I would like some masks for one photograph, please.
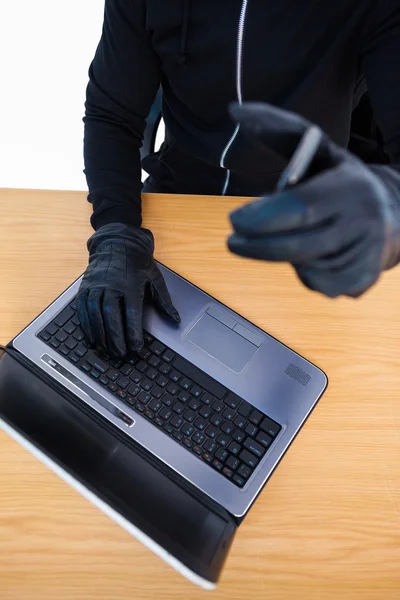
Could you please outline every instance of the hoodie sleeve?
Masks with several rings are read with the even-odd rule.
[[[113,222],[120,222],[137,226],[141,226],[141,172],[140,151],[146,119],[159,87],[161,78],[158,59],[152,49],[150,40],[145,27],[145,0],[106,0],[102,35],[89,71],[89,82],[87,87],[84,123],[84,149],[85,173],[89,190],[88,200],[93,206],[91,224],[96,230],[103,225]]]

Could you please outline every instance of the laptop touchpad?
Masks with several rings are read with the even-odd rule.
[[[256,345],[238,333],[233,329],[208,313],[204,313],[203,315],[193,328],[187,333],[186,338],[191,342],[222,363],[237,373],[241,372],[256,352],[260,344]]]

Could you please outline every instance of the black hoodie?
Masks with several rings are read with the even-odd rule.
[[[259,196],[271,191],[286,163],[279,156],[261,154],[228,117],[227,106],[234,101],[265,101],[298,113],[320,126],[341,146],[348,147],[352,112],[367,87],[375,116],[385,144],[384,150],[392,164],[400,163],[400,0],[106,0],[103,33],[89,72],[85,122],[85,170],[93,209],[92,224],[95,229],[106,223],[117,221],[141,225],[141,179],[140,148],[146,119],[160,84],[163,89],[163,116],[166,127],[166,138],[159,152],[149,156],[143,166],[160,189],[170,193]]]

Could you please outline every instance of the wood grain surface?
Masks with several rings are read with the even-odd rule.
[[[360,300],[341,299],[332,301],[303,288],[288,265],[274,265],[237,258],[227,252],[225,241],[229,232],[228,211],[246,200],[238,198],[163,196],[145,197],[144,223],[156,234],[156,257],[326,370],[331,385],[240,528],[217,590],[211,596],[219,600],[269,599],[274,600],[400,600],[400,268],[385,274],[376,287]],[[0,600],[200,600],[211,594],[197,589],[127,534],[8,437],[0,433]],[[0,344],[12,338],[84,270],[87,258],[85,243],[90,234],[90,208],[82,192],[0,190]]]

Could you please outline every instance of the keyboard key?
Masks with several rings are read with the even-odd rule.
[[[146,391],[150,391],[153,386],[153,382],[148,379],[144,379],[140,384],[141,388],[145,390]]]
[[[164,420],[158,416],[156,416],[154,420],[155,423],[160,427],[162,427],[164,424]]]
[[[69,352],[70,352],[69,349],[62,345],[59,349],[58,351],[65,356],[68,356]]]
[[[224,421],[222,425],[221,426],[221,431],[229,435],[233,431],[234,427],[233,423],[230,421]]]
[[[243,462],[253,469],[254,468],[255,468],[258,463],[258,458],[257,458],[250,452],[244,449],[240,454],[239,457]]]
[[[102,360],[98,357],[91,351],[90,351],[86,354],[85,358],[92,366],[102,374],[106,373],[109,369],[109,365]],[[129,385],[129,381],[127,379],[128,383]],[[112,379],[111,377],[108,378]],[[119,372],[118,375],[119,377]]]
[[[191,396],[189,392],[184,390],[181,390],[177,397],[181,402],[187,403],[191,398]]]
[[[227,396],[224,399],[224,403],[229,407],[233,409],[237,409],[241,403],[241,399],[235,394],[233,392],[229,392]]]
[[[63,329],[68,335],[72,335],[72,333],[76,330],[76,326],[71,322],[70,322],[66,324]]]
[[[207,440],[203,443],[203,449],[212,454],[215,450],[217,447],[217,445],[215,441],[209,439],[205,439]]]
[[[265,417],[260,426],[260,428],[272,437],[275,437],[279,432],[281,428],[282,427],[267,417]]]
[[[201,405],[201,401],[195,398],[191,398],[191,399],[188,404],[189,407],[194,410],[198,410],[199,409]]]
[[[215,459],[212,464],[218,471],[221,471],[223,467],[223,463],[222,463],[217,459]]]
[[[181,381],[180,383],[181,387],[185,390],[189,390],[190,388],[193,384],[193,382],[187,378],[184,377]]]
[[[164,362],[162,362],[160,366],[159,364],[158,370],[159,370],[161,374],[166,375],[171,371],[171,366]]]
[[[46,331],[42,331],[39,335],[40,338],[47,342],[48,341],[52,338],[51,337]]]
[[[78,343],[74,338],[70,338],[65,342],[65,346],[70,350],[73,350],[78,344]]]
[[[148,332],[144,332],[143,335],[144,341],[147,345],[152,343],[154,339]]]
[[[171,407],[174,402],[175,402],[175,398],[169,394],[165,394],[161,399],[162,403],[168,407]]]
[[[216,439],[216,440],[218,444],[224,447],[228,445],[230,441],[229,437],[226,435],[222,433],[221,434],[220,433]]]
[[[231,478],[233,474],[233,471],[226,466],[224,468],[223,466],[222,472],[227,478]]]
[[[125,357],[125,359],[129,365],[133,367],[138,361],[138,357],[134,355],[130,355],[130,356]]]
[[[214,426],[213,425],[209,425],[206,430],[205,432],[210,438],[214,439],[219,434],[219,430]]]
[[[56,349],[60,347],[60,341],[59,343],[56,339],[52,339],[50,342],[50,345],[54,348]]]
[[[55,336],[57,340],[61,343],[65,342],[66,339],[67,341],[68,335],[62,330],[60,330]]]
[[[125,399],[127,395],[126,392],[120,389],[119,389],[117,393],[117,396],[122,399]]]
[[[218,400],[216,400],[212,405],[213,410],[218,413],[221,413],[225,407],[224,403],[222,401]]]
[[[238,459],[233,456],[229,456],[229,457],[226,462],[226,464],[230,469],[235,470],[240,463]]]
[[[106,376],[102,375],[99,379],[99,381],[102,385],[107,386],[109,382],[108,378]]]
[[[173,361],[173,366],[180,372],[188,378],[195,382],[199,386],[220,399],[224,397],[226,393],[226,389],[219,383],[214,380],[209,376],[198,368],[182,357],[178,356]]]
[[[235,474],[233,477],[233,481],[236,482],[234,483],[240,487],[243,487],[245,483],[245,480],[241,477],[239,475]]]
[[[252,409],[252,406],[248,403],[246,401],[242,401],[241,405],[240,406],[237,411],[239,415],[240,415],[246,418],[248,416]]]
[[[202,396],[202,402],[207,405],[211,405],[215,400],[215,399],[212,395],[207,392],[204,392]]]
[[[173,411],[177,414],[182,414],[185,409],[185,405],[182,403],[178,401],[176,401],[172,408]]]
[[[180,389],[178,385],[176,383],[172,382],[171,382],[166,389],[167,389],[168,392],[173,395],[177,394]]]
[[[127,391],[129,394],[135,397],[136,396],[141,392],[141,388],[137,385],[136,384],[132,384],[128,387]]]
[[[174,428],[172,427],[170,423],[164,423],[163,429],[169,434],[173,433],[174,432]]]
[[[58,327],[63,327],[71,318],[75,316],[75,311],[69,307],[66,307],[54,320],[54,324]]]
[[[235,416],[235,411],[232,409],[228,407],[222,413],[224,418],[232,421]]]
[[[111,359],[109,362],[111,367],[113,367],[115,369],[119,369],[122,364],[123,364],[121,360],[119,359]]]
[[[246,426],[246,419],[243,417],[239,415],[237,415],[233,421],[236,427],[238,427],[242,429]]]
[[[147,360],[151,355],[151,353],[148,348],[144,347],[138,352],[138,355],[142,360],[147,361]]]
[[[168,376],[170,380],[176,383],[182,378],[182,376],[178,371],[174,370],[172,370],[169,374]]]
[[[265,452],[265,448],[260,444],[249,437],[247,437],[243,444],[243,446],[249,450],[259,458],[263,456]]]
[[[89,373],[91,369],[91,367],[86,361],[81,359],[79,363],[78,363],[80,368],[84,371],[84,372]]]
[[[118,386],[115,383],[111,382],[108,385],[108,389],[110,389],[110,391],[115,392],[118,390]]]
[[[242,446],[238,444],[239,443],[233,441],[233,442],[230,443],[228,447],[229,452],[236,456],[238,455],[242,448]]]
[[[162,358],[165,362],[169,363],[174,359],[176,355],[172,350],[168,349],[167,349],[162,356]]]
[[[189,437],[193,434],[194,430],[194,426],[186,423],[184,423],[180,430],[185,436]]]
[[[159,416],[165,420],[165,421],[169,420],[173,413],[172,412],[168,407],[163,407],[159,412]]]
[[[148,408],[155,412],[156,413],[160,409],[162,405],[160,401],[155,399],[152,399],[148,405]]]
[[[158,341],[154,341],[149,347],[149,351],[150,349],[152,353],[158,356],[161,356],[164,352],[166,349],[166,347]]]
[[[192,423],[195,419],[197,417],[197,413],[191,410],[192,409],[187,409],[184,413],[184,418],[190,423]]]
[[[206,438],[206,436],[202,433],[199,431],[195,431],[193,435],[192,436],[193,441],[197,444],[200,445],[203,443]]]
[[[245,429],[245,431],[247,434],[248,435],[254,437],[258,431],[257,427],[256,426],[252,424],[248,424]]]
[[[100,372],[94,369],[91,369],[90,373],[89,373],[94,379],[98,379],[100,376]]]
[[[141,373],[134,369],[130,375],[130,380],[137,384],[142,380],[143,376]]]
[[[199,456],[201,456],[202,452],[203,452],[201,447],[197,445],[195,445],[192,447],[192,451]]]
[[[239,468],[238,470],[238,474],[245,479],[246,479],[250,476],[251,472],[251,471],[246,465],[242,464]]]
[[[149,365],[155,368],[156,368],[160,365],[161,361],[161,359],[154,355],[152,355],[148,361]]]
[[[201,431],[204,431],[207,426],[208,426],[208,422],[204,419],[202,417],[198,417],[194,423],[195,427]]]
[[[121,376],[116,382],[119,387],[124,389],[128,387],[129,384],[130,386],[130,380],[126,377]]]
[[[178,415],[177,414],[173,416],[170,421],[171,425],[172,425],[177,429],[181,427],[183,423],[183,418]]]
[[[135,398],[128,394],[125,399],[125,402],[132,406],[133,406],[137,403],[136,402]]]
[[[141,392],[138,396],[138,401],[143,404],[147,404],[152,398],[150,394],[147,392]]]
[[[75,348],[75,352],[78,356],[83,357],[87,353],[87,349],[84,345],[80,344]]]
[[[126,377],[130,375],[133,369],[134,368],[130,365],[126,363],[121,367],[120,371],[122,374],[122,375],[126,376]]]
[[[153,381],[156,379],[159,373],[158,372],[155,368],[151,367],[146,371],[146,373],[145,374],[147,378]]]
[[[212,454],[208,453],[209,452],[204,452],[202,456],[202,457],[206,462],[211,463],[213,459],[213,458]]]
[[[263,417],[263,414],[259,411],[255,409],[256,410],[253,410],[249,417],[249,421],[253,424],[255,425],[259,425]]]
[[[200,398],[203,392],[203,391],[199,386],[195,385],[193,387],[192,385],[191,391],[190,389],[192,395],[196,398]]]
[[[224,449],[219,447],[215,453],[215,457],[223,463],[228,456],[228,452]]]
[[[172,435],[173,435],[173,437],[179,441],[183,440],[184,436],[180,431],[177,431],[175,430]]]
[[[135,408],[138,412],[142,413],[144,412],[146,408],[145,405],[140,402],[137,402]]]
[[[46,328],[47,333],[51,335],[49,336],[53,336],[58,332],[58,328],[54,323],[50,323]]]
[[[185,437],[182,442],[186,447],[191,448],[193,445],[193,443],[191,439],[187,437]]]
[[[157,386],[154,386],[151,390],[151,392],[152,396],[158,399],[164,394],[164,390],[161,388]]]
[[[157,385],[163,388],[167,386],[169,382],[169,380],[163,375],[158,375],[158,376],[155,381]]]
[[[140,360],[135,366],[136,370],[140,372],[140,373],[144,373],[144,371],[146,371],[148,367],[147,363],[142,360]]]
[[[144,413],[144,416],[150,420],[153,420],[155,415],[154,412],[147,408]]]
[[[79,319],[77,315],[75,315],[72,319],[71,321],[74,325],[79,326],[80,324],[80,323]]]
[[[223,421],[223,418],[220,414],[216,413],[215,413],[210,419],[211,424],[216,425],[214,426],[219,427]]]
[[[70,305],[70,306],[75,312],[77,309],[77,307],[75,301],[73,301]]]
[[[72,335],[77,341],[81,341],[84,339],[84,335],[81,329],[79,328],[77,328]]]
[[[76,364],[77,363],[79,362],[79,356],[78,356],[74,353],[70,353],[69,358],[70,361]],[[107,381],[108,383],[108,380]]]
[[[262,431],[260,431],[256,437],[256,440],[266,448],[268,448],[272,441],[273,441],[271,437],[266,433]]]
[[[199,415],[204,418],[207,419],[209,418],[212,413],[212,411],[211,407],[207,406],[203,406],[199,411]]]

